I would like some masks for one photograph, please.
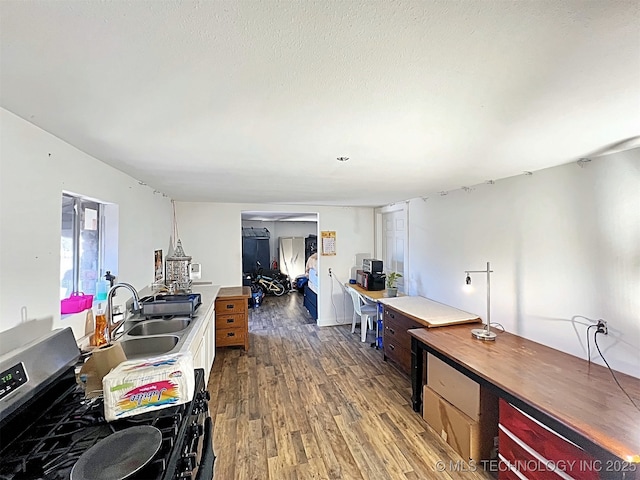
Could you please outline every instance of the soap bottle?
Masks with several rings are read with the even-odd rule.
[[[98,304],[96,311],[95,318],[94,340],[95,346],[99,347],[103,345],[108,344],[110,340],[109,335],[109,327],[107,318],[106,313],[102,305],[103,304]]]
[[[109,288],[109,281],[105,279],[101,279],[96,282],[96,294],[95,301],[106,301]]]

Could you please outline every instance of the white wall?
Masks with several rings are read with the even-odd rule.
[[[504,325],[508,331],[586,359],[586,325],[601,318],[609,323],[609,336],[598,336],[598,342],[611,367],[640,378],[640,148],[632,151],[595,159],[583,168],[574,163],[497,181],[494,185],[479,185],[470,193],[458,189],[445,196],[434,195],[426,200],[414,199],[409,202],[409,291],[486,317],[486,277],[481,274],[472,275],[475,292],[467,295],[462,290],[465,270],[483,270],[489,260],[494,271],[491,277],[491,319]],[[591,342],[592,360],[602,364],[594,348]]]
[[[266,228],[270,231],[270,259],[279,259],[278,242],[280,237],[302,237],[304,238],[312,234],[318,235],[317,222],[281,221],[268,221],[242,220],[242,227],[252,227],[257,229]]]
[[[92,197],[105,202],[111,202],[119,205],[119,265],[113,269],[119,280],[129,282],[139,289],[153,282],[153,250],[162,248],[166,256],[171,232],[171,210],[170,199],[154,193],[151,187],[138,185],[138,181],[92,157],[4,109],[0,109],[1,118],[0,158],[0,332],[19,324],[21,307],[26,305],[29,318],[53,316],[56,327],[72,324],[84,326],[84,321],[67,317],[60,321],[59,300],[61,214],[61,196],[63,190]]]
[[[472,192],[455,191],[447,195],[409,201],[409,293],[423,295],[485,316],[484,279],[475,275],[476,294],[466,295],[461,290],[465,269],[483,269],[487,260],[492,262],[492,320],[502,323],[510,331],[584,358],[586,357],[584,317],[609,321],[609,335],[598,339],[611,367],[640,378],[640,150],[595,159],[582,169],[574,163],[476,187]],[[0,332],[19,323],[21,306],[27,306],[29,318],[54,317],[57,326],[70,324],[73,319],[60,319],[59,304],[61,192],[65,190],[119,204],[119,254],[118,279],[142,288],[153,281],[153,250],[162,248],[166,257],[171,231],[170,199],[154,194],[152,189],[1,108],[0,111]],[[337,256],[320,258],[319,325],[351,321],[339,283],[347,281],[356,252],[374,252],[373,209],[367,208],[229,204],[177,203],[179,232],[186,252],[203,265],[203,277],[223,285],[238,285],[241,281],[241,211],[246,210],[319,212],[319,230],[337,231]],[[328,267],[334,271],[334,278],[327,276]]]
[[[336,230],[336,256],[319,256],[319,325],[334,325],[338,323],[350,323],[351,319],[350,300],[343,295],[343,291],[340,284],[348,281],[350,269],[353,264],[356,252],[373,251],[374,239],[374,210],[369,208],[249,204],[224,204],[177,202],[178,227],[185,253],[193,257],[193,262],[202,263],[203,278],[225,286],[240,285],[242,280],[241,235],[241,211],[268,211],[315,212],[319,213],[318,230]],[[333,277],[329,277],[328,272],[329,267],[334,273]]]
[[[278,222],[274,222],[275,234],[276,240],[281,237],[306,237],[312,234],[318,234],[317,226],[317,222],[292,222],[280,221]]]

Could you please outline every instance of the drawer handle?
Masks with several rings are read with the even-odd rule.
[[[226,322],[229,323],[234,323],[234,319],[230,318],[231,319],[227,319]]]
[[[234,304],[227,304],[226,307],[228,309],[232,309],[234,308]]]
[[[390,332],[390,333],[394,335],[395,333],[395,331],[391,328],[387,327]]]
[[[389,312],[388,314],[391,318],[395,318],[394,314]]]
[[[395,350],[395,346],[391,344],[389,346],[391,350]]]
[[[233,332],[228,332],[227,335],[227,337],[234,337],[235,335],[235,333]]]

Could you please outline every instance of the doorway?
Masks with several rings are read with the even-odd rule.
[[[317,250],[317,240],[319,233],[318,212],[248,211],[241,211],[241,217],[243,248],[242,254],[243,272],[243,283],[251,285],[251,275],[255,275],[259,264],[267,273],[277,276],[284,282],[288,278],[290,294],[295,294],[301,304],[308,309],[316,321],[318,317],[317,306],[317,297],[320,291],[316,276],[310,275],[306,268],[312,262],[308,260]],[[305,281],[299,288],[297,278]]]

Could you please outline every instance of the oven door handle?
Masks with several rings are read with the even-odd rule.
[[[204,424],[204,432],[203,441],[202,456],[195,480],[209,480],[213,478],[213,471],[215,459],[212,443],[212,422],[211,417],[206,417]]]

